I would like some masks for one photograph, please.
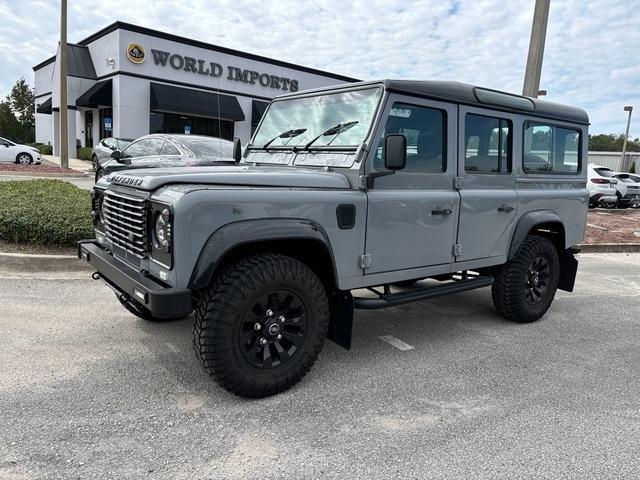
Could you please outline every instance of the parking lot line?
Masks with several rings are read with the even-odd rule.
[[[389,335],[384,336],[380,336],[379,338],[384,341],[388,343],[398,349],[402,351],[414,350],[414,347],[408,344],[393,336]]]

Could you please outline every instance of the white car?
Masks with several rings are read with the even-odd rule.
[[[601,206],[609,208],[613,208],[617,204],[618,200],[616,189],[617,179],[613,178],[613,171],[607,167],[592,164],[588,164],[588,175],[587,188],[589,192],[589,207],[593,208],[597,206]]]
[[[42,161],[42,157],[37,148],[14,143],[4,138],[0,137],[0,162],[9,162],[21,164],[33,164],[31,163],[40,164]]]
[[[618,200],[617,205],[618,208],[627,208],[631,206],[636,207],[640,206],[640,179],[637,175],[626,173],[617,173],[613,175],[618,181],[616,187]]]

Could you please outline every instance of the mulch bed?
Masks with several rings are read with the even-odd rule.
[[[640,209],[601,209],[588,210],[585,244],[640,244]]]
[[[70,174],[77,175],[80,173],[69,168],[63,169],[52,164],[30,165],[24,165],[9,163],[4,164],[0,164],[0,174],[4,173],[9,174],[46,174],[50,175],[54,174],[59,175],[66,175]]]

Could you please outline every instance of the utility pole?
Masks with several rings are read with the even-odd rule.
[[[533,19],[530,42],[523,88],[523,95],[535,98],[538,98],[542,66],[547,26],[549,12],[550,0],[536,0]]]
[[[625,135],[624,138],[622,152],[622,158],[621,169],[623,172],[627,172],[630,170],[630,166],[627,161],[626,156],[626,150],[629,133],[631,117],[633,109],[633,106],[625,106],[624,111],[628,112],[628,116]]]
[[[60,40],[60,47],[58,60],[60,97],[60,109],[59,113],[60,121],[60,160],[61,168],[69,168],[69,159],[68,155],[69,149],[68,115],[67,102],[67,0],[61,0]]]

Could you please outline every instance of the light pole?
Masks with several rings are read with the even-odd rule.
[[[550,0],[536,0],[533,19],[530,42],[523,88],[523,95],[526,96],[537,98],[539,94],[540,81],[544,51],[549,10]]]
[[[61,168],[68,168],[69,164],[68,152],[69,150],[68,114],[67,105],[67,0],[61,0],[60,40],[60,48],[59,57],[57,60],[59,72],[60,102],[60,160]]]
[[[631,117],[633,109],[633,106],[624,106],[624,111],[628,112],[628,116],[625,135],[623,141],[621,170],[624,172],[628,172],[630,168],[627,161],[626,156],[626,149],[630,126]]]

